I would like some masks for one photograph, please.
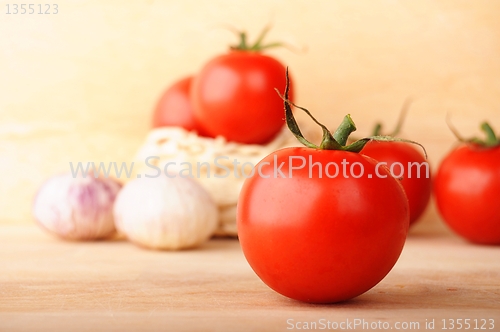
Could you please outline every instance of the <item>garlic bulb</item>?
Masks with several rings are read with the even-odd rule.
[[[125,185],[117,198],[114,209],[115,222],[118,230],[122,232],[133,242],[148,248],[174,250],[195,247],[207,240],[215,232],[218,222],[218,210],[210,194],[196,182],[188,178],[170,174],[152,178],[143,178],[135,179]]]
[[[35,198],[33,208],[33,214],[38,223],[47,230],[65,239],[76,240],[92,240],[105,238],[115,233],[114,221],[112,212],[114,200],[121,187],[119,183],[113,180],[104,178],[95,178],[93,174],[89,174],[84,177],[80,174],[74,177],[70,174],[61,174],[51,178],[43,184]]]

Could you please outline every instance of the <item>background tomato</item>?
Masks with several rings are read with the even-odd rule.
[[[278,151],[266,157],[255,167],[255,175],[245,181],[238,204],[238,234],[245,257],[258,276],[270,287],[285,296],[306,302],[325,303],[347,300],[365,292],[382,280],[395,264],[403,248],[409,225],[408,201],[400,183],[390,175],[386,168],[380,167],[379,173],[388,177],[382,178],[375,176],[376,161],[358,153],[332,150],[320,150],[308,148],[286,148]],[[351,165],[357,162],[364,168],[364,175],[359,178],[345,177],[341,173],[335,177],[328,177],[323,173],[320,179],[318,168],[334,161],[341,167],[342,160]],[[288,172],[290,162],[300,166],[301,160],[290,160],[291,156],[304,157],[309,165],[293,171],[291,178]],[[276,176],[275,168],[283,164],[281,168],[287,177]],[[332,166],[328,173],[332,176],[335,170]]]
[[[402,163],[404,172],[401,182],[407,196],[409,202],[410,216],[410,225],[414,224],[422,214],[426,208],[429,202],[432,190],[432,182],[430,174],[430,165],[425,166],[426,160],[424,156],[415,147],[408,143],[400,142],[389,142],[371,141],[366,144],[361,153],[375,159],[380,162],[386,162],[389,169],[394,163],[393,174],[398,175],[402,170],[398,163]],[[412,162],[422,166],[409,166]],[[428,173],[425,171],[428,167]]]
[[[434,194],[438,209],[442,217],[452,230],[463,237],[473,242],[485,244],[500,244],[500,147],[483,147],[473,144],[469,144],[453,150],[442,162],[439,168],[434,181]]]
[[[285,124],[283,114],[283,102],[276,92],[275,88],[282,90],[285,86],[285,67],[275,59],[255,51],[239,50],[232,50],[227,54],[216,57],[206,65],[194,79],[191,96],[194,113],[200,124],[207,133],[213,136],[222,135],[230,141],[251,144],[261,144],[270,141],[281,129]],[[293,94],[288,97],[293,100]]]
[[[159,100],[154,111],[152,121],[152,128],[167,126],[178,126],[190,131],[195,130],[200,134],[206,136],[206,135],[196,121],[190,99],[190,91],[193,78],[191,75],[176,82],[165,91]]]

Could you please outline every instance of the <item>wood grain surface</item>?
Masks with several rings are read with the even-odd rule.
[[[5,225],[0,227],[0,331],[284,331],[316,322],[318,330],[325,323],[349,323],[387,324],[394,329],[398,324],[418,322],[422,331],[433,320],[437,331],[443,327],[442,319],[494,319],[496,332],[500,327],[500,247],[471,245],[446,232],[412,232],[398,263],[385,279],[370,291],[348,302],[330,305],[305,304],[282,297],[264,285],[251,269],[244,258],[237,239],[213,239],[199,249],[179,252],[164,252],[141,249],[126,241],[118,239],[112,241],[85,243],[61,241],[32,226]]]
[[[398,264],[380,284],[355,300],[333,305],[309,305],[279,296],[260,281],[247,264],[236,240],[214,239],[198,250],[175,252],[148,251],[123,240],[89,243],[74,243],[57,240],[34,226],[30,209],[35,192],[48,177],[60,172],[69,172],[71,162],[131,163],[149,131],[152,111],[162,92],[177,79],[197,73],[208,60],[226,51],[237,39],[221,25],[247,30],[252,41],[266,24],[272,23],[268,41],[282,41],[294,47],[268,51],[291,69],[297,93],[297,103],[311,110],[318,119],[333,129],[348,112],[359,127],[356,136],[367,136],[376,121],[383,121],[388,132],[395,123],[399,108],[408,96],[414,100],[401,135],[425,145],[433,171],[456,141],[445,123],[449,113],[453,123],[466,138],[479,134],[478,124],[485,119],[500,130],[500,19],[500,1],[423,0],[419,1],[280,0],[144,1],[61,1],[58,15],[6,15],[6,6],[16,1],[0,1],[0,291],[0,331],[281,331],[324,320],[339,323],[361,318],[368,322],[419,322],[423,331],[434,319],[436,331],[443,327],[441,319],[495,319],[496,331],[500,326],[500,247],[472,246],[446,231],[432,203],[421,221],[413,230]]]

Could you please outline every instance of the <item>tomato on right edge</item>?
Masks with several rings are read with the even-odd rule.
[[[453,231],[472,242],[483,244],[500,244],[500,146],[486,147],[474,143],[461,146],[454,150],[442,161],[434,180],[434,194],[438,209],[443,219]]]
[[[394,176],[402,176],[401,183],[408,198],[410,211],[410,225],[413,225],[420,217],[425,210],[430,200],[432,189],[432,184],[430,167],[424,156],[415,148],[408,143],[402,142],[389,142],[371,141],[366,144],[361,153],[373,158],[381,163],[386,163],[387,167],[391,169]]]

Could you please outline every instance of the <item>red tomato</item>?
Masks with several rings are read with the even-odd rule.
[[[465,145],[454,150],[442,161],[434,181],[434,194],[438,209],[444,220],[453,231],[472,242],[486,244],[500,244],[500,146],[489,148],[481,147],[477,145]]]
[[[371,141],[366,144],[361,153],[373,158],[378,161],[387,163],[387,167],[393,168],[393,175],[402,177],[401,183],[409,200],[410,218],[410,225],[414,224],[422,214],[426,208],[430,199],[432,189],[432,185],[430,167],[425,158],[418,150],[409,143],[399,142],[389,142]]]
[[[178,126],[190,131],[195,130],[200,134],[206,136],[195,118],[189,95],[193,77],[189,76],[180,80],[175,83],[164,92],[157,104],[153,114],[152,125],[153,128],[167,126]]]
[[[298,300],[315,303],[328,303],[346,300],[364,293],[382,280],[395,264],[403,248],[409,225],[408,201],[399,181],[390,176],[388,168],[380,167],[378,171],[383,178],[376,175],[376,160],[357,153],[335,150],[323,150],[308,148],[286,148],[267,156],[255,168],[255,174],[244,182],[238,204],[238,235],[245,257],[258,276],[270,287],[282,295]],[[298,168],[302,163],[301,156],[308,163],[300,169],[293,169],[290,177],[289,169],[291,165]],[[339,167],[339,173],[335,176],[336,168],[332,163]],[[354,177],[359,175],[362,167],[363,175],[358,178]],[[344,173],[343,162],[347,165]]]
[[[192,103],[196,117],[207,133],[213,136],[222,135],[230,141],[251,144],[260,144],[271,141],[285,124],[283,113],[283,102],[276,92],[274,88],[283,89],[285,85],[285,67],[275,59],[255,51],[239,50],[233,50],[226,54],[215,58],[207,64],[194,79],[191,95]],[[288,96],[293,101],[293,95]]]

